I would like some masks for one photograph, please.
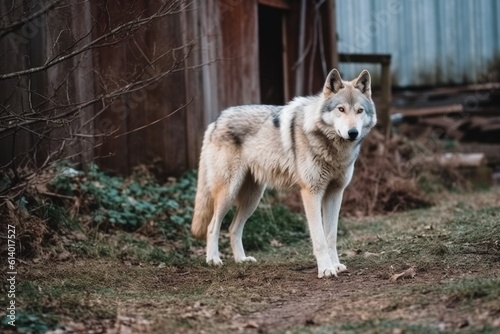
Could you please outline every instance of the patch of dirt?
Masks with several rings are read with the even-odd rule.
[[[288,329],[304,326],[350,323],[379,319],[405,320],[409,322],[428,324],[438,329],[454,329],[461,328],[465,323],[478,325],[492,323],[500,328],[500,321],[495,321],[496,317],[500,312],[500,303],[489,304],[475,303],[473,314],[468,310],[462,310],[445,297],[433,291],[436,286],[443,283],[443,273],[439,271],[422,273],[413,279],[405,279],[400,282],[392,283],[376,274],[363,274],[363,270],[350,274],[341,274],[338,278],[324,281],[320,280],[312,280],[305,284],[300,284],[294,288],[302,290],[301,294],[291,295],[277,303],[270,303],[269,308],[259,312],[249,315],[250,321],[254,321],[262,330]],[[412,287],[418,287],[422,295],[416,297]],[[498,269],[492,275],[500,274]]]

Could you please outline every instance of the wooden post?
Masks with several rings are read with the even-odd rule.
[[[329,36],[330,52],[330,68],[327,70],[329,71],[333,68],[338,68],[338,55],[337,44],[336,17],[335,0],[328,0],[327,5],[329,16],[329,23],[330,28],[327,32],[327,36]]]
[[[304,93],[304,64],[305,56],[303,53],[305,52],[304,47],[305,43],[306,25],[306,16],[307,2],[306,0],[302,0],[300,7],[299,35],[298,46],[298,61],[297,66],[295,72],[295,96],[302,96]]]
[[[390,64],[390,57],[383,59],[382,63],[381,78],[381,92],[382,104],[381,113],[379,118],[382,124],[381,125],[382,130],[386,138],[387,139],[391,137],[391,122],[390,113],[392,97],[392,92]]]

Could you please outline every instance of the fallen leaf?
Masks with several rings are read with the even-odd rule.
[[[414,278],[414,277],[416,274],[416,269],[415,267],[411,267],[399,274],[395,274],[390,277],[389,281],[391,282],[395,282],[400,278]]]
[[[281,247],[282,245],[282,243],[275,239],[272,239],[270,243],[271,247]]]
[[[84,331],[86,329],[84,324],[82,323],[70,322],[68,325],[69,328],[73,331]]]
[[[74,233],[70,236],[70,237],[75,240],[79,241],[83,241],[87,240],[87,236],[85,234],[78,232]]]
[[[353,257],[357,255],[357,252],[352,250],[346,250],[344,254],[347,257]]]
[[[364,255],[365,258],[374,256],[378,256],[381,254],[369,252],[365,252]]]
[[[247,322],[245,327],[250,328],[259,328],[259,326],[257,322],[253,320],[250,320]]]
[[[181,318],[184,319],[193,318],[196,316],[192,313],[194,312],[187,312],[185,313],[180,315]]]
[[[69,252],[63,251],[65,252],[60,253],[57,258],[60,261],[66,261],[70,259],[71,258],[71,254]]]

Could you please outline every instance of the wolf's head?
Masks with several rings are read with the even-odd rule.
[[[342,80],[338,71],[334,68],[329,74],[327,78],[322,92],[323,98],[323,106],[321,112],[321,121],[326,125],[333,128],[336,134],[346,140],[355,141],[364,138],[375,125],[377,120],[375,106],[371,97],[371,78],[368,70],[363,70],[357,78],[349,82]]]

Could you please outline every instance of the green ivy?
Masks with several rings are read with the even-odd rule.
[[[82,212],[91,215],[93,222],[97,225],[107,227],[121,227],[128,230],[135,230],[149,221],[153,220],[163,226],[169,226],[165,233],[167,237],[173,237],[179,233],[184,233],[189,227],[193,211],[192,207],[196,188],[196,176],[195,172],[189,172],[171,184],[161,185],[150,175],[138,172],[127,178],[111,175],[99,170],[95,164],[90,164],[87,173],[69,173],[62,169],[50,184],[54,191],[69,196],[76,196],[80,198]]]

